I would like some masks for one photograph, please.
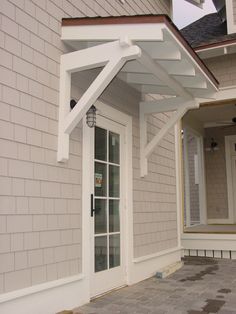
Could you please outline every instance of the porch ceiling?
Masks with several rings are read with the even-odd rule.
[[[233,119],[236,115],[236,99],[234,99],[234,100],[228,103],[227,100],[223,104],[217,105],[217,103],[214,107],[214,103],[210,106],[200,106],[200,108],[195,110],[191,110],[186,114],[189,118],[199,122],[205,127],[218,127],[226,125],[226,126],[231,123],[232,123],[232,117]]]
[[[203,98],[213,98],[218,86],[218,82],[205,65],[183,38],[177,29],[168,17],[160,15],[156,16],[142,16],[107,18],[75,18],[63,19],[62,24],[62,40],[75,50],[84,49],[102,44],[108,42],[120,40],[125,46],[125,42],[130,43],[139,47],[141,52],[139,57],[127,61],[117,76],[143,94],[157,94],[173,96],[180,96],[186,99]]]

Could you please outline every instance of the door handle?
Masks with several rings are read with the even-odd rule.
[[[92,193],[91,196],[91,210],[90,208],[91,212],[91,217],[93,217],[96,210],[95,211],[94,204],[94,197]]]

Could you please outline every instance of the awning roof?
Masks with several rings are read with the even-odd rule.
[[[116,76],[138,90],[144,95],[157,94],[159,97],[153,97],[154,101],[146,98],[138,104],[139,108],[140,138],[140,162],[141,176],[147,175],[147,160],[161,140],[169,131],[183,116],[189,110],[199,106],[199,98],[214,98],[218,87],[218,83],[214,76],[185,40],[169,18],[164,15],[153,15],[149,16],[137,16],[82,18],[76,18],[62,19],[62,40],[72,47],[74,51],[61,56],[60,79],[60,102],[58,148],[58,161],[68,160],[69,156],[69,135],[90,108],[97,100],[105,89]],[[73,72],[104,67],[78,101],[74,109],[69,111],[71,76]],[[147,139],[147,115],[168,111],[175,112],[149,143]]]
[[[100,17],[90,18],[67,18],[62,20],[62,40],[76,50],[83,48],[90,47],[107,42],[118,40],[126,38],[141,49],[142,53],[148,58],[149,63],[149,67],[139,60],[132,60],[127,62],[118,75],[118,77],[142,92],[144,94],[156,94],[193,97],[204,98],[212,97],[218,87],[218,82],[214,76],[194,51],[185,40],[170,19],[164,15],[146,15],[144,16]],[[150,69],[151,65],[157,66],[156,69],[159,73],[154,73]],[[182,95],[178,92],[182,89]]]

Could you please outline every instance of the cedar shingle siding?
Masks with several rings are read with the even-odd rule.
[[[81,272],[81,211],[82,137],[81,124],[76,128],[70,137],[70,156],[67,163],[60,164],[56,162],[58,115],[59,77],[59,67],[60,55],[69,49],[60,41],[61,25],[61,18],[69,17],[150,14],[170,14],[169,1],[159,0],[138,1],[128,0],[123,6],[119,1],[67,0],[18,0],[0,0],[1,17],[0,34],[0,148],[0,293],[7,292],[45,282],[77,274]],[[104,97],[112,105],[133,115],[134,216],[134,229],[135,257],[153,253],[176,246],[177,238],[176,221],[174,138],[172,131],[150,159],[150,174],[144,181],[140,181],[139,162],[139,137],[137,103],[140,99],[140,95],[127,87],[113,85]],[[151,137],[168,118],[164,113],[156,117],[150,117],[149,133]],[[77,98],[81,91],[74,84],[72,96]]]

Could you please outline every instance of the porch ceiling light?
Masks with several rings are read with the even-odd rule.
[[[86,122],[89,127],[92,128],[96,126],[96,112],[97,110],[95,106],[93,104],[87,112],[86,115]]]

